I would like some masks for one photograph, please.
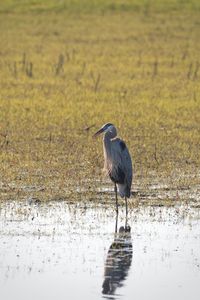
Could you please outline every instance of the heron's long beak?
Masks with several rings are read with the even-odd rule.
[[[93,138],[97,137],[99,135],[104,132],[104,129],[102,128],[98,130],[93,136]]]

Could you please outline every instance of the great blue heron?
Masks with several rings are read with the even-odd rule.
[[[127,198],[129,198],[131,194],[132,174],[132,164],[131,157],[124,141],[117,137],[117,131],[114,125],[110,123],[107,123],[100,128],[94,135],[94,137],[98,136],[99,134],[104,133],[103,141],[104,161],[104,168],[111,179],[114,183],[114,187],[116,202],[116,211],[118,214],[118,206],[117,189],[118,187],[119,194],[123,199],[125,196],[126,208],[126,216],[128,212]]]

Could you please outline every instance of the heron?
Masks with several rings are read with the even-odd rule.
[[[116,204],[116,212],[118,215],[118,198],[117,191],[119,194],[122,198],[125,198],[126,208],[126,217],[128,213],[128,209],[127,198],[130,198],[131,194],[132,174],[132,162],[130,154],[128,149],[124,141],[117,136],[117,130],[115,126],[111,123],[106,123],[92,136],[96,137],[104,132],[103,141],[104,163],[104,169],[109,176],[111,180],[114,184],[114,188]]]

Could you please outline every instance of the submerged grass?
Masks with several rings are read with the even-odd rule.
[[[105,122],[112,122],[118,127],[119,133],[127,143],[133,158],[135,178],[134,190],[144,189],[155,182],[179,189],[199,184],[200,136],[200,14],[198,1],[140,1],[38,1],[23,1],[7,0],[1,5],[0,26],[1,43],[0,52],[0,159],[1,173],[0,186],[2,199],[37,197],[43,200],[65,198],[75,200],[80,198],[83,187],[88,199],[94,199],[94,187],[101,184],[95,180],[101,178],[102,158],[101,140],[94,142],[91,137],[94,131]]]

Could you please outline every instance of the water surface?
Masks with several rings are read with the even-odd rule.
[[[174,207],[156,207],[142,206],[132,209],[126,221],[124,207],[120,207],[120,213],[117,221],[113,205],[68,204],[64,201],[47,203],[33,202],[19,202],[11,201],[1,203],[0,234],[1,251],[0,256],[0,277],[1,299],[7,300],[50,299],[127,299],[153,300],[162,299],[186,299],[197,300],[200,296],[200,210],[186,205],[178,205]]]

